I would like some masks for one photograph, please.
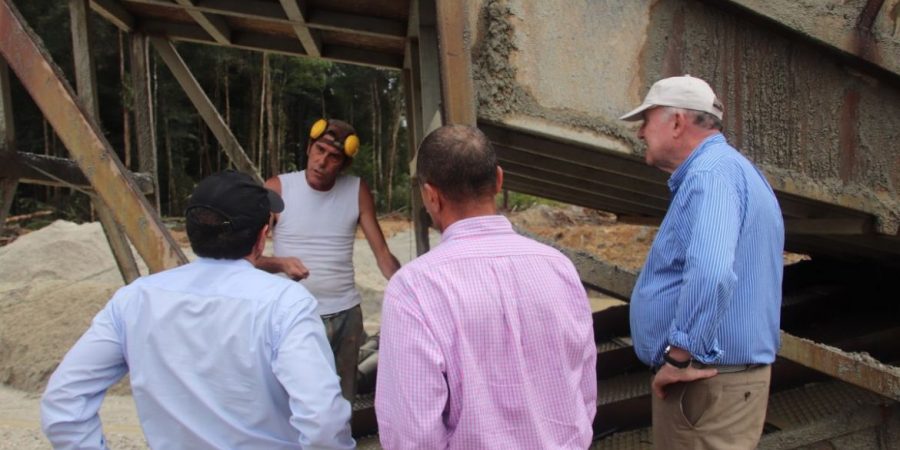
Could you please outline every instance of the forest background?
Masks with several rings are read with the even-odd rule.
[[[403,94],[399,72],[311,59],[189,43],[179,43],[175,46],[252,161],[256,164],[264,178],[305,167],[304,157],[310,125],[320,118],[340,118],[354,125],[361,141],[360,153],[348,171],[365,179],[373,191],[379,213],[408,210],[410,181],[408,171],[409,154]],[[150,75],[158,157],[160,213],[167,216],[180,216],[194,184],[205,176],[229,167],[226,155],[163,61],[150,49]],[[91,11],[90,16],[90,36],[97,77],[101,128],[121,160],[131,170],[137,170],[129,61],[129,36]],[[74,73],[68,3],[55,0],[15,0],[15,4],[74,87]],[[11,74],[16,146],[19,151],[69,158],[69,154],[17,78]],[[20,184],[10,216],[50,207],[61,217],[74,221],[92,220],[89,197],[71,189]]]

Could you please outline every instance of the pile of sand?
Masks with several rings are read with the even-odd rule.
[[[643,265],[657,230],[655,227],[617,223],[615,214],[574,206],[560,207],[552,207],[545,205],[538,205],[523,211],[511,214],[510,219],[516,225],[538,236],[555,242],[559,246],[588,252],[605,261],[633,272],[638,271]]]
[[[49,376],[67,350],[84,331],[93,317],[123,283],[99,223],[80,225],[63,221],[58,221],[42,229],[25,235],[8,245],[0,248],[0,364],[0,383],[19,389],[34,392],[42,390]]]

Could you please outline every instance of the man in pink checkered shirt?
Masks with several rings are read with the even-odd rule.
[[[376,407],[381,443],[387,449],[441,449],[445,448],[488,449],[586,449],[592,440],[592,423],[596,410],[596,355],[590,307],[578,275],[571,262],[556,250],[516,234],[507,218],[497,215],[494,197],[501,187],[503,175],[491,144],[477,128],[463,126],[445,126],[431,133],[423,142],[417,156],[417,175],[426,209],[443,236],[440,245],[402,268],[390,281],[384,298],[376,398]]]

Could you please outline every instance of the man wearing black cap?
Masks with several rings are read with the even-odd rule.
[[[359,149],[359,140],[352,126],[345,122],[333,119],[320,119],[311,127],[305,170],[283,174],[268,180],[265,186],[283,196],[286,208],[276,216],[274,228],[274,257],[261,257],[256,266],[275,274],[281,272],[302,283],[319,301],[318,313],[322,316],[334,355],[344,397],[351,401],[355,396],[358,355],[363,333],[363,321],[360,305],[361,297],[355,286],[352,256],[356,229],[360,226],[375,256],[378,266],[385,278],[389,279],[400,267],[398,260],[391,254],[377,220],[373,197],[366,183],[358,177],[342,174],[351,164]]]
[[[93,321],[92,325],[69,352],[50,379],[41,407],[43,431],[56,449],[106,449],[98,411],[107,390],[128,372],[143,431],[150,448],[353,448],[355,444],[349,431],[350,405],[342,396],[315,299],[303,286],[253,268],[264,248],[270,215],[284,210],[281,197],[259,185],[246,175],[228,170],[208,177],[195,188],[186,211],[187,234],[198,259],[190,264],[141,278],[119,290]]]

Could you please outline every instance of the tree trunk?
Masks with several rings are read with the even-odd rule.
[[[381,191],[381,163],[380,114],[380,104],[377,83],[377,78],[372,80],[372,141],[373,183],[375,191]]]
[[[200,146],[199,173],[201,178],[208,176],[212,173],[212,163],[210,155],[209,135],[208,128],[202,118],[198,116],[198,130],[200,138]]]
[[[225,115],[225,121],[227,126],[231,129],[231,120],[230,85],[230,79],[227,64],[226,66],[224,80]],[[223,149],[216,139],[217,144],[216,161],[216,171],[222,171],[222,163]]]
[[[388,158],[387,177],[386,181],[387,197],[386,196],[387,208],[389,211],[393,210],[392,198],[393,188],[393,179],[396,163],[397,165],[397,151],[398,137],[401,125],[402,117],[402,105],[394,101],[394,118],[391,135],[391,142],[389,150]]]
[[[132,154],[131,143],[130,119],[128,101],[122,101],[123,127],[123,162],[125,167],[130,170]],[[124,34],[122,30],[118,30],[119,60],[119,67],[120,81],[123,88],[129,84],[126,78],[125,63],[124,46],[123,42],[124,38]]]
[[[52,138],[50,134],[48,123],[45,117],[42,115],[44,142],[44,155],[50,155],[51,143]],[[43,201],[47,202],[51,194],[51,187],[46,186],[42,189],[38,190],[38,192],[43,192]]]
[[[173,171],[174,169],[172,149],[171,134],[169,128],[169,121],[167,117],[164,121],[164,141],[167,164],[167,185],[168,189],[167,201],[168,205],[167,212],[169,216],[172,216],[176,207],[175,178]]]
[[[259,131],[257,145],[258,150],[256,162],[256,167],[260,168],[264,167],[262,164],[264,150],[265,126],[265,121],[266,93],[268,89],[269,76],[268,64],[269,62],[268,53],[263,53],[262,60],[261,82],[260,83],[259,109],[258,126]]]
[[[273,84],[271,69],[268,64],[264,64],[264,69],[267,73],[267,87],[265,99],[266,107],[267,135],[266,153],[268,158],[268,176],[273,176],[277,174],[278,158],[276,147],[276,140],[274,116],[273,103]],[[261,171],[265,172],[264,166],[260,165],[259,167]],[[267,178],[263,172],[263,179]]]

